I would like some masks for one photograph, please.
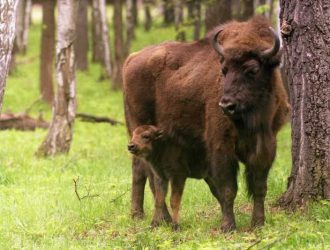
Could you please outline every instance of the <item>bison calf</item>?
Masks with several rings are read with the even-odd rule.
[[[170,216],[166,207],[165,201],[169,180],[171,184],[171,198],[170,202],[173,214],[172,220],[174,229],[178,229],[180,203],[184,188],[186,178],[191,174],[188,166],[186,154],[177,146],[169,141],[160,129],[151,125],[143,125],[137,127],[133,132],[132,139],[128,145],[128,149],[132,154],[145,160],[150,163],[152,169],[155,174],[155,207],[156,209],[152,223],[153,227],[157,225],[162,221],[170,222]]]

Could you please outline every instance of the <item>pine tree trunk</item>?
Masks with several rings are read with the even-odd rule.
[[[319,1],[311,0],[300,1],[296,0],[280,0],[281,8],[280,18],[287,72],[291,102],[293,110],[292,115],[292,170],[291,175],[288,180],[288,188],[280,200],[280,204],[287,207],[294,208],[305,204],[308,200],[315,199],[330,199],[330,111],[329,107],[330,99],[330,29],[330,4],[328,0],[323,0]]]
[[[176,35],[176,40],[181,41],[185,41],[186,39],[185,32],[182,27],[183,19],[183,5],[182,0],[174,0],[174,4],[175,24],[175,29],[177,34]]]
[[[88,19],[87,14],[88,0],[80,0],[78,10],[79,16],[78,14],[77,21],[77,37],[75,41],[75,52],[77,65],[77,69],[84,71],[88,70],[88,56],[87,58],[88,52]]]
[[[37,153],[38,155],[43,156],[55,155],[61,153],[66,153],[69,151],[72,139],[76,105],[76,90],[75,69],[74,40],[76,36],[76,20],[78,8],[78,0],[58,0],[58,15],[57,44],[56,53],[57,91],[53,108],[53,118],[46,138],[40,147]]]
[[[6,78],[9,70],[9,66],[11,59],[11,55],[13,47],[15,34],[15,25],[16,13],[18,1],[14,0],[9,0],[5,1],[0,1],[0,24],[1,22],[0,30],[0,111],[1,113],[4,91],[5,90]]]
[[[100,14],[99,0],[92,0],[92,50],[92,61],[95,62],[101,62],[101,64],[103,60],[102,55],[102,24]]]
[[[133,0],[126,0],[126,41],[125,50],[126,50],[125,54],[128,55],[130,52],[131,42],[135,35],[134,34],[134,27],[135,29],[134,20],[134,11],[133,4],[134,6]]]
[[[114,5],[114,28],[115,50],[115,62],[114,69],[113,88],[116,89],[121,89],[122,87],[122,69],[124,58],[124,52],[123,31],[122,10],[122,0],[115,0],[113,1]]]
[[[52,105],[54,100],[53,79],[53,67],[55,47],[55,1],[51,0],[44,0],[42,4],[43,8],[41,43],[40,66],[40,88],[41,98],[49,104]]]
[[[232,17],[231,4],[231,0],[217,0],[219,1],[214,0],[209,3],[206,8],[205,20],[205,24],[206,32],[209,31],[216,26],[225,22],[231,19]]]
[[[149,0],[145,0],[143,1],[144,9],[145,18],[144,21],[144,27],[145,31],[149,31],[151,29],[152,23],[151,10],[150,12],[151,1]]]

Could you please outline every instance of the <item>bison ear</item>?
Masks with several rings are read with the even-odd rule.
[[[164,137],[164,131],[162,130],[158,130],[156,133],[156,137],[155,138],[156,140],[161,139]]]

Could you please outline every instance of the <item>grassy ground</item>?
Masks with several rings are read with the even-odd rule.
[[[34,154],[47,132],[40,129],[34,132],[0,131],[0,249],[111,249],[115,248],[162,249],[176,248],[181,249],[263,249],[330,249],[330,207],[329,203],[311,204],[306,210],[288,214],[271,206],[285,189],[286,180],[290,170],[290,130],[288,126],[280,133],[277,157],[270,175],[266,209],[267,213],[266,225],[261,229],[252,232],[248,230],[250,219],[251,207],[244,190],[244,183],[240,175],[239,192],[236,200],[235,211],[237,216],[238,230],[230,234],[222,234],[219,230],[220,211],[217,203],[202,180],[189,180],[183,197],[181,232],[172,232],[170,227],[165,225],[153,230],[149,228],[153,207],[152,197],[148,188],[146,190],[146,219],[141,221],[132,221],[129,215],[131,178],[130,157],[126,150],[127,139],[125,126],[112,127],[104,124],[91,124],[78,121],[75,124],[74,138],[71,151],[68,155],[45,159],[37,159]],[[28,55],[17,60],[30,62],[18,65],[18,70],[8,79],[3,111],[23,112],[39,95],[38,88],[38,56],[40,25],[34,25],[31,30]],[[78,73],[77,79],[78,91],[78,111],[109,116],[123,121],[122,92],[112,92],[108,81],[98,81],[101,70],[98,65],[91,65],[88,73]],[[146,45],[173,38],[174,34],[173,29],[156,27],[151,34],[146,34],[139,30],[132,50],[138,50]],[[31,111],[35,115],[39,110],[43,110],[47,119],[51,117],[50,109],[44,104],[36,104]],[[79,201],[74,191],[74,179],[78,179],[78,192],[83,196],[88,194],[97,196]]]

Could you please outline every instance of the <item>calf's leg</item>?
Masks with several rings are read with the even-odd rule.
[[[152,221],[151,226],[154,227],[158,226],[161,222],[169,222],[171,221],[171,217],[168,211],[167,206],[165,200],[168,188],[168,180],[161,178],[158,176],[154,175],[155,191],[155,208],[154,215]]]
[[[144,216],[143,204],[144,200],[144,194],[145,186],[147,178],[147,167],[143,161],[135,157],[133,158],[132,167],[132,186],[131,207],[131,214],[133,218],[143,218]]]
[[[173,213],[172,218],[173,228],[174,230],[178,230],[179,228],[179,213],[181,201],[182,196],[184,188],[186,178],[184,177],[175,177],[171,179],[171,200],[170,200],[172,212]]]

